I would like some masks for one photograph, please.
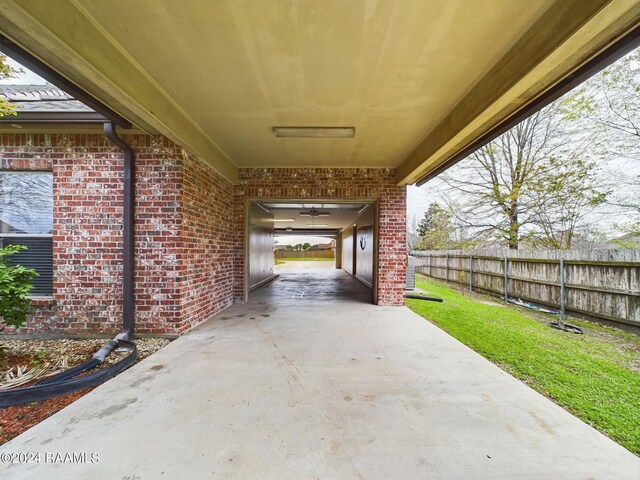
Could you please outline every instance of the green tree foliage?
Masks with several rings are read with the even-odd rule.
[[[306,250],[310,248],[311,246],[311,244],[307,242],[305,242],[302,246],[302,250]]]
[[[456,248],[456,243],[453,239],[454,227],[451,213],[435,202],[430,204],[418,226],[418,234],[420,238],[416,248],[422,250],[436,250]]]
[[[637,153],[640,142],[640,49],[636,49],[604,70],[584,84],[573,94],[569,100],[574,112],[581,116],[585,115],[598,124],[607,132],[608,145],[617,149],[618,153],[624,154],[630,151]]]
[[[616,224],[617,229],[633,236],[640,234],[640,177],[637,173],[640,162],[640,49],[636,49],[608,67],[581,86],[569,100],[569,105],[576,116],[584,116],[589,122],[589,129],[593,132],[599,129],[601,137],[605,139],[599,146],[600,156],[604,159],[616,159],[621,166],[613,174],[613,191],[606,201],[619,214],[620,219]]]
[[[0,53],[0,79],[11,78],[22,71],[12,67],[6,63],[6,55]],[[16,115],[14,107],[11,103],[1,98],[0,99],[0,117],[8,115]]]
[[[578,158],[561,159],[552,157],[539,166],[538,170],[533,177],[531,188],[532,196],[536,205],[532,219],[532,224],[537,227],[531,239],[534,246],[549,249],[568,249],[572,247],[580,226],[587,215],[595,208],[605,203],[610,192],[599,186],[599,179],[600,171],[596,162]]]
[[[9,257],[27,248],[21,245],[10,245],[0,249],[0,316],[4,324],[20,327],[26,319],[26,317],[31,311],[29,294],[32,289],[31,280],[38,274],[32,269],[28,269],[22,266],[9,264]]]
[[[549,247],[556,244],[569,249],[575,231],[583,227],[588,212],[606,200],[607,192],[600,185],[596,163],[590,159],[590,151],[596,138],[582,132],[580,123],[570,118],[575,112],[561,99],[528,118],[474,153],[467,159],[442,177],[454,200],[447,203],[461,206],[454,211],[456,220],[473,229],[478,237],[485,236],[512,249],[518,249],[523,240],[545,240]],[[558,235],[562,240],[556,242]]]

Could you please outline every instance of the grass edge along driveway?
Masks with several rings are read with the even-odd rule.
[[[483,356],[640,457],[640,337],[614,329],[572,319],[571,323],[585,327],[585,335],[570,334],[553,329],[545,324],[554,318],[531,312],[521,307],[499,305],[500,300],[474,294],[464,295],[442,283],[421,275],[416,275],[417,286],[431,295],[444,298],[444,304],[407,299],[407,306]]]

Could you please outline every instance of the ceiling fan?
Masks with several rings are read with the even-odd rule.
[[[328,216],[331,214],[326,212],[321,212],[314,208],[312,208],[308,211],[304,212],[300,212],[299,215],[302,216],[317,217]]]

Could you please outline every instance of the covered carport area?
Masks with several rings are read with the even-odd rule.
[[[379,305],[403,305],[406,267],[406,185],[425,181],[638,43],[639,4],[632,0],[483,1],[472,4],[437,0],[410,3],[369,0],[350,2],[247,2],[169,1],[11,0],[0,3],[1,48],[76,96],[108,120],[131,130],[124,135],[138,156],[139,198],[132,221],[139,223],[136,242],[148,245],[127,256],[127,272],[137,264],[148,269],[143,289],[147,319],[146,331],[179,333],[235,302],[247,302],[251,287],[249,213],[251,202],[375,201],[377,206],[371,284],[373,301]],[[72,245],[75,230],[117,217],[97,199],[92,206],[97,218],[68,218],[74,207],[62,205],[53,221],[59,236],[70,240],[54,248],[60,261],[80,259],[79,270],[97,253]],[[92,172],[110,150],[89,135],[101,130],[76,120],[75,125],[57,126],[57,146]],[[53,126],[34,121],[17,136],[14,122],[0,122],[12,149],[30,150],[22,155],[51,155],[52,170],[63,170],[59,152],[51,151],[51,137],[27,137],[34,134],[50,135]],[[61,305],[97,305],[86,321],[89,330],[98,328],[109,305],[90,304],[71,276],[55,283],[53,295]],[[171,289],[161,293],[155,277],[170,270]],[[115,171],[103,184],[119,186],[119,173]],[[104,273],[106,287],[111,288],[118,276]],[[62,189],[65,171],[53,179]],[[134,291],[132,274],[124,291]],[[58,199],[64,203],[69,196],[63,191]],[[170,242],[171,255],[161,255]]]
[[[248,235],[246,250],[246,302],[264,304],[298,302],[301,306],[308,303],[347,299],[377,303],[377,256],[378,230],[377,201],[364,199],[350,201],[335,199],[330,201],[250,201],[247,210],[248,217],[246,231]],[[288,238],[306,239],[322,238],[335,244],[335,250],[325,251],[333,257],[314,261],[305,261],[319,254],[314,248],[285,251],[287,255],[283,257],[274,256],[274,246],[279,239],[285,243]]]
[[[101,462],[49,463],[0,465],[11,478],[101,477],[346,478],[638,478],[637,458],[404,308],[406,255],[406,185],[426,180],[637,42],[640,4],[629,0],[512,0],[395,2],[368,0],[345,2],[190,1],[10,0],[0,3],[2,47],[16,54],[25,53],[51,77],[68,85],[107,118],[134,129],[124,139],[133,145],[138,162],[136,257],[125,260],[137,289],[128,306],[145,332],[185,334],[152,360],[139,364],[3,448],[14,452],[97,453]],[[377,305],[347,299],[314,305],[251,303],[249,210],[254,203],[337,201],[343,199],[377,204],[372,294]],[[61,208],[54,219],[56,258],[73,261],[53,287],[60,328],[68,328],[80,309],[88,332],[115,326],[120,262],[101,276],[102,283],[89,291],[77,282],[78,272],[99,268],[73,240],[78,231],[95,232],[96,218],[107,221],[111,233],[122,212],[98,199],[91,206],[97,218]],[[55,180],[70,179],[89,197],[100,191],[99,184],[114,185],[112,197],[119,195],[119,155],[92,136],[96,128],[62,126],[52,140],[50,126],[34,124],[19,133],[6,121],[3,138],[18,155],[45,157],[51,153]],[[106,176],[87,189],[81,178],[100,171]]]

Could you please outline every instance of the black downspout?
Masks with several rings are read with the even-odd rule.
[[[134,285],[134,218],[135,210],[134,199],[135,177],[135,156],[132,148],[117,135],[115,122],[104,122],[104,132],[107,139],[123,151],[124,156],[123,215],[123,278],[122,282],[123,296],[122,314],[123,318],[123,331],[115,338],[129,340],[133,338],[135,326]]]
[[[135,329],[134,292],[134,180],[135,156],[130,146],[117,136],[115,122],[104,122],[104,135],[124,153],[123,219],[123,329],[113,340],[108,342],[93,355],[91,359],[70,369],[44,379],[29,387],[19,388],[0,391],[0,407],[22,404],[43,400],[100,384],[113,377],[134,363],[137,356],[137,347],[132,341]],[[121,360],[95,372],[83,374],[103,363],[106,357],[117,348],[128,350],[130,354]]]

